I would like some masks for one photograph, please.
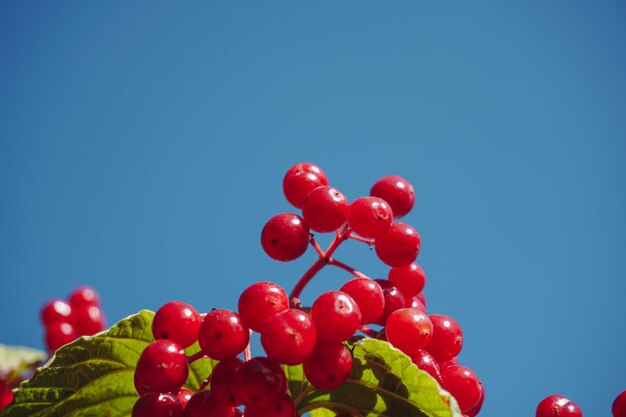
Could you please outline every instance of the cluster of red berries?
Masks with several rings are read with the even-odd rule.
[[[42,323],[45,328],[45,342],[49,352],[54,352],[60,347],[73,341],[80,336],[92,335],[105,329],[106,323],[100,304],[99,296],[93,288],[85,286],[77,288],[70,293],[67,300],[53,299],[45,303],[41,310],[40,317]]]
[[[13,392],[11,388],[7,384],[6,386],[5,382],[0,380],[0,410],[1,410],[13,401]]]

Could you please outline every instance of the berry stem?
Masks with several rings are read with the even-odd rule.
[[[322,258],[326,255],[325,254],[323,250],[319,245],[315,239],[313,234],[311,234],[309,240],[311,245],[317,253],[321,259]]]
[[[344,264],[344,263],[334,259],[330,259],[328,262],[329,265],[333,265],[340,268],[345,270],[354,275],[361,278],[369,278],[369,277],[353,268],[348,265]]]
[[[205,357],[207,357],[206,356],[202,350],[190,356],[188,356],[188,363],[190,363],[190,364],[196,361]]]
[[[347,237],[350,239],[365,243],[370,246],[373,246],[374,244],[374,239],[370,239],[362,237],[353,233],[352,233]]]
[[[359,331],[360,331],[368,336],[375,338],[378,336],[378,332],[375,330],[367,326],[363,325],[361,327],[360,325]]]
[[[250,339],[244,351],[244,361],[248,361],[252,358],[251,351]],[[252,330],[249,330],[250,338],[252,337]]]

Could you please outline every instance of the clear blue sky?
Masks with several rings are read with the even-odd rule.
[[[608,416],[613,397],[626,387],[626,26],[626,4],[622,1],[526,1],[430,2],[413,0],[388,3],[378,1],[292,2],[1,2],[0,18],[0,342],[43,347],[37,309],[49,298],[66,295],[75,285],[88,283],[99,289],[109,321],[176,299],[188,300],[202,310],[235,307],[240,291],[256,280],[273,280],[289,288],[314,259],[312,252],[290,265],[270,261],[260,249],[259,232],[270,215],[290,209],[281,194],[282,175],[294,162],[312,161],[324,168],[335,186],[352,199],[365,194],[380,175],[400,174],[413,182],[418,196],[415,209],[406,219],[422,233],[423,249],[419,259],[429,277],[426,290],[430,311],[453,315],[465,329],[466,342],[460,358],[483,379],[488,393],[482,416],[530,416],[543,396],[559,392],[578,402],[587,416]],[[373,253],[355,243],[336,256],[377,278],[387,273]],[[342,271],[324,271],[305,294],[305,301],[348,278]]]

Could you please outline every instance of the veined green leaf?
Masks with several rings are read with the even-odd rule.
[[[36,349],[20,346],[12,346],[0,344],[0,379],[7,382],[10,387],[14,380],[19,381],[20,377],[28,370],[36,367],[47,358],[46,352]]]

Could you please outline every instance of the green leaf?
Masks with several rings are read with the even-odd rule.
[[[95,416],[122,417],[130,416],[132,408],[138,396],[135,390],[133,381],[134,371],[138,360],[145,347],[154,340],[151,329],[154,312],[144,310],[136,314],[125,318],[106,331],[93,336],[83,337],[59,349],[48,363],[37,370],[31,379],[22,383],[16,391],[14,402],[0,412],[0,417],[91,417]],[[189,377],[185,385],[187,389],[196,390],[213,369],[213,362],[208,359],[201,359],[191,364]],[[186,350],[189,355],[198,351],[199,347],[195,345]]]
[[[456,400],[447,392],[440,388],[436,380],[413,364],[410,358],[387,342],[368,338],[364,338],[348,345],[353,353],[353,368],[349,379],[334,391],[323,391],[315,388],[304,378],[302,366],[293,366],[285,368],[291,394],[300,413],[311,412],[311,417],[327,417],[342,413],[347,413],[363,417],[461,417]]]
[[[14,381],[19,381],[20,377],[27,371],[33,369],[47,358],[46,352],[36,349],[20,346],[12,346],[0,344],[0,380],[6,381],[8,386],[12,386]]]

